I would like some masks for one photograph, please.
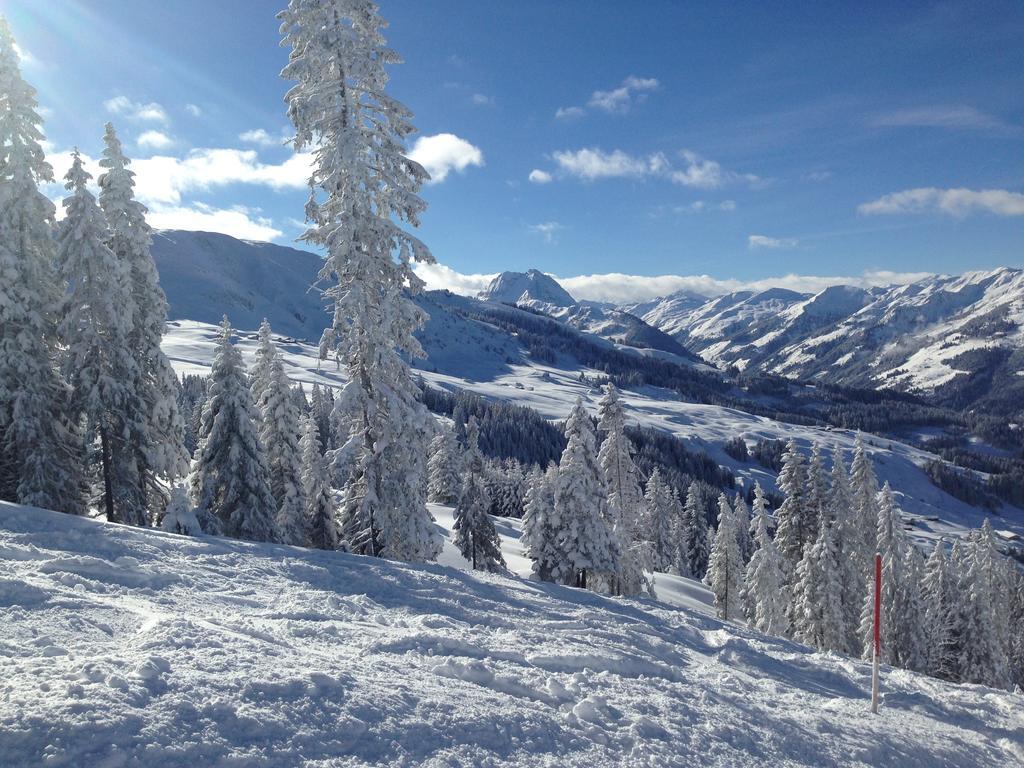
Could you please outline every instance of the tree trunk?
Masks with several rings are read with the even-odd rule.
[[[105,428],[100,429],[102,471],[104,486],[104,502],[106,515],[108,522],[116,522],[113,502],[111,470],[111,454],[108,435]]]

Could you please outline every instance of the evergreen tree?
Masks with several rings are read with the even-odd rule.
[[[331,413],[334,403],[330,388],[321,386],[314,382],[311,399],[311,411],[317,422],[317,427],[324,453],[335,448],[331,427]]]
[[[655,467],[648,480],[645,495],[644,539],[648,544],[652,557],[652,569],[659,572],[668,572],[676,560],[677,541],[674,536],[673,525],[676,518],[672,490],[665,482],[659,468]]]
[[[249,373],[249,386],[252,398],[257,407],[257,413],[258,419],[262,419],[264,404],[263,400],[271,383],[273,366],[277,356],[277,348],[272,335],[272,330],[268,320],[263,318],[258,333],[258,343],[252,367]]]
[[[613,534],[616,546],[621,553],[619,574],[611,588],[613,595],[636,595],[643,591],[652,592],[644,571],[651,568],[648,555],[649,549],[645,544],[641,531],[645,500],[640,487],[639,472],[633,459],[634,447],[625,433],[625,413],[614,384],[608,383],[599,405],[599,433],[604,435],[598,456],[608,497],[609,516],[613,523]]]
[[[754,543],[750,510],[741,494],[736,494],[732,506],[735,518],[737,537],[737,541],[744,563],[749,562],[754,550]]]
[[[881,630],[881,662],[890,665],[920,670],[924,665],[923,648],[919,640],[921,629],[919,617],[920,601],[917,584],[911,582],[910,575],[917,569],[907,561],[913,555],[901,521],[901,514],[897,506],[888,482],[879,495],[876,549],[882,555]],[[860,634],[862,639],[863,658],[871,659],[873,645],[874,587],[873,578],[866,583],[867,593],[861,616]]]
[[[425,205],[416,193],[429,174],[405,154],[403,142],[413,130],[408,109],[383,92],[388,78],[385,66],[400,60],[387,46],[380,31],[386,24],[369,0],[293,0],[279,15],[284,42],[292,50],[282,76],[297,81],[287,94],[288,110],[296,129],[295,151],[312,147],[314,162],[306,217],[310,224],[302,239],[327,251],[320,278],[333,284],[324,293],[333,305],[333,322],[321,339],[321,356],[331,353],[345,366],[349,379],[336,406],[342,444],[336,465],[346,469],[342,518],[346,538],[355,551],[410,561],[434,560],[442,544],[426,506],[426,460],[428,439],[435,431],[405,358],[424,354],[413,333],[427,318],[407,294],[420,292],[423,284],[412,269],[412,262],[433,263],[428,248],[400,226],[403,221],[415,226]]]
[[[267,386],[259,399],[263,406],[259,429],[260,442],[263,447],[269,474],[269,486],[277,506],[276,520],[279,539],[283,543],[304,546],[308,541],[306,502],[303,491],[300,440],[300,415],[289,379],[285,373],[282,360],[274,356],[267,382]]]
[[[162,530],[181,535],[196,536],[202,534],[202,529],[199,523],[194,510],[189,502],[186,488],[181,484],[171,487],[170,500],[165,510],[160,526]]]
[[[775,540],[783,556],[787,573],[792,574],[802,557],[805,546],[812,540],[811,533],[815,529],[817,512],[809,509],[807,497],[808,485],[808,475],[803,458],[796,446],[795,441],[791,439],[788,443],[783,459],[783,465],[778,477],[778,485],[785,498],[777,513],[777,526]]]
[[[35,90],[22,79],[14,41],[6,20],[0,16],[0,499],[49,509],[80,514],[85,512],[79,430],[69,408],[69,389],[58,373],[58,343],[56,325],[63,290],[54,270],[55,251],[52,233],[55,206],[39,190],[39,184],[53,182],[53,171],[44,158]]]
[[[433,503],[451,505],[457,501],[461,493],[464,462],[453,431],[445,427],[431,440],[428,467],[429,478],[428,487],[428,499]]]
[[[948,680],[955,680],[959,677],[958,650],[956,634],[957,626],[956,605],[961,598],[958,592],[955,574],[951,573],[943,541],[936,543],[926,563],[922,587],[925,603],[925,629],[927,637],[927,671],[930,675]]]
[[[854,512],[849,479],[842,451],[838,447],[833,451],[830,491],[825,508],[828,516],[836,525],[835,536],[839,556],[841,593],[840,600],[844,623],[844,642],[848,652],[859,654],[861,647],[861,639],[858,631],[866,577],[861,560],[862,535]]]
[[[470,562],[474,570],[503,571],[506,567],[501,551],[500,540],[488,511],[490,502],[484,480],[484,460],[479,448],[479,429],[475,417],[470,417],[466,430],[465,479],[460,496],[455,508],[453,529],[456,533],[455,543],[466,560]]]
[[[593,422],[583,406],[582,398],[578,398],[566,422],[565,433],[567,444],[559,463],[555,503],[561,526],[560,535],[566,558],[555,571],[556,580],[583,588],[599,588],[598,579],[608,579],[618,573],[618,561],[620,554],[616,547],[607,513],[606,493],[597,459],[596,437]]]
[[[981,529],[970,534],[969,539],[965,578],[966,620],[960,664],[962,681],[1006,689],[1010,686],[1009,630],[1009,586],[1005,581],[1005,575],[990,522],[986,517]]]
[[[755,550],[746,568],[743,598],[749,623],[753,627],[768,634],[788,637],[790,628],[788,616],[789,593],[780,552],[769,533],[766,501],[763,490],[758,482],[755,486],[755,495],[752,524],[754,531]]]
[[[300,445],[302,468],[302,489],[305,502],[305,515],[309,546],[319,549],[332,550],[338,547],[338,534],[336,521],[334,515],[334,501],[315,417],[312,413],[303,418],[302,427],[302,437]]]
[[[705,580],[714,595],[716,608],[720,618],[728,620],[742,618],[744,614],[742,596],[744,588],[744,566],[737,541],[736,522],[727,498],[723,492],[719,498],[719,517],[717,534],[712,548]]]
[[[200,429],[200,442],[190,478],[190,495],[205,532],[258,541],[276,541],[278,537],[275,515],[277,506],[269,487],[269,471],[255,425],[255,412],[241,355],[231,341],[232,329],[225,316],[212,367],[209,395],[203,411]]]
[[[680,546],[683,552],[689,575],[697,579],[702,579],[706,573],[711,549],[711,542],[699,484],[695,480],[689,487],[683,514],[682,536],[680,540]]]
[[[151,230],[145,219],[146,209],[134,197],[134,177],[113,126],[108,122],[105,131],[105,149],[100,164],[105,170],[98,179],[100,190],[98,199],[110,231],[109,246],[128,273],[132,315],[127,341],[128,349],[135,359],[136,380],[130,385],[140,406],[139,419],[128,439],[142,493],[141,503],[147,517],[157,519],[166,503],[165,485],[188,471],[188,454],[185,447],[185,424],[178,408],[178,380],[160,346],[166,327],[167,303],[151,252]]]
[[[828,479],[824,464],[824,457],[821,444],[815,440],[812,444],[810,460],[807,467],[806,507],[808,515],[808,527],[805,547],[817,539],[818,525],[821,518],[826,512],[826,507],[830,496]]]
[[[58,333],[65,348],[64,371],[73,391],[73,410],[84,418],[90,443],[98,443],[98,450],[91,451],[90,467],[100,482],[102,506],[108,520],[143,526],[149,522],[131,439],[145,431],[141,405],[132,386],[138,379],[137,365],[128,345],[133,312],[128,269],[107,245],[108,232],[105,218],[85,184],[91,177],[84,169],[77,149],[73,155],[73,164],[65,178],[71,195],[64,200],[66,215],[58,230],[58,262],[61,276],[69,285],[63,299]]]
[[[870,457],[868,456],[862,434],[858,433],[855,444],[854,457],[851,467],[850,482],[852,501],[852,516],[850,537],[851,555],[856,560],[863,581],[873,580],[874,559],[876,544],[878,513],[878,485]]]
[[[555,507],[555,489],[557,485],[557,465],[552,462],[547,471],[541,473],[538,467],[531,475],[524,510],[522,541],[524,546],[524,554],[533,561],[532,573],[543,581],[554,581],[557,567],[567,559],[560,540],[561,520]]]
[[[793,586],[792,621],[794,638],[819,650],[843,653],[847,652],[846,618],[842,607],[843,575],[837,542],[838,534],[838,523],[824,506],[816,537],[813,543],[806,548],[796,570]]]

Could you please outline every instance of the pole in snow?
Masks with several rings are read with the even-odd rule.
[[[875,560],[874,601],[873,644],[872,690],[871,707],[872,713],[877,713],[879,694],[879,671],[881,646],[880,639],[881,582],[882,578],[882,557],[880,553],[876,553]]]

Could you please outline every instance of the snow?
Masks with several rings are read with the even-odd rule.
[[[495,277],[484,291],[479,292],[479,299],[510,304],[533,301],[558,307],[566,307],[576,304],[576,300],[553,278],[536,269],[531,269],[526,272],[503,272]]]
[[[6,630],[0,644],[0,751],[5,766],[338,765],[512,766],[865,765],[1006,766],[1024,761],[1024,711],[1018,695],[972,686],[955,686],[907,672],[884,669],[882,712],[869,714],[869,666],[770,638],[708,616],[646,600],[623,600],[524,579],[458,570],[449,543],[438,565],[412,566],[337,553],[136,529],[0,503],[0,609]],[[505,554],[514,571],[522,568],[512,545]],[[507,545],[514,536],[514,525],[501,531]]]
[[[509,347],[495,347],[496,339],[508,337],[490,336],[488,326],[446,314],[440,328],[428,323],[424,346],[429,354],[428,362],[439,371],[416,369],[430,385],[447,390],[464,389],[491,400],[501,400],[531,407],[550,420],[564,420],[579,395],[590,412],[596,415],[601,392],[578,380],[579,367],[567,368],[532,363],[526,357],[514,358]],[[776,489],[774,474],[755,462],[738,462],[723,451],[725,442],[738,435],[751,444],[761,439],[796,440],[800,450],[808,454],[812,443],[818,441],[827,454],[839,446],[851,457],[856,435],[853,431],[793,425],[722,406],[683,402],[674,393],[649,386],[639,390],[622,390],[621,397],[626,409],[627,423],[666,431],[684,440],[689,449],[707,452],[716,462],[732,471],[747,487],[759,481],[766,490]],[[988,514],[948,495],[933,484],[923,470],[935,455],[901,442],[871,436],[868,447],[881,485],[889,481],[905,514],[914,522],[913,536],[926,542],[979,527]],[[208,373],[217,327],[203,323],[180,321],[170,323],[162,348],[178,373]],[[289,377],[309,388],[315,382],[336,388],[344,383],[344,375],[330,362],[320,363],[314,346],[296,342],[277,345]],[[1024,535],[1024,517],[1009,508],[995,522],[998,527]],[[257,347],[257,334],[248,331],[237,342],[247,364],[252,365]],[[454,375],[460,355],[470,369],[470,374]],[[441,348],[440,365],[435,365],[435,350]],[[601,376],[600,372],[585,370],[589,376]]]

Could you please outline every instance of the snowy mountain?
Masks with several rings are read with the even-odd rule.
[[[812,296],[776,288],[758,293],[740,292],[699,302],[691,296],[670,296],[658,302],[627,308],[712,362],[803,379],[817,379],[861,387],[887,387],[926,394],[947,405],[982,404],[993,399],[1008,400],[1010,395],[1024,403],[1024,270],[1005,268],[956,276],[936,276],[907,285],[868,290],[837,285]]]
[[[346,554],[207,537],[190,538],[0,503],[0,609],[4,616],[0,749],[4,766],[72,765],[174,767],[185,765],[451,765],[564,766],[904,765],[1009,766],[1024,762],[1020,697],[1006,692],[945,682],[885,667],[879,715],[869,713],[870,666],[763,635],[701,613],[706,590],[695,584],[691,607],[674,607],[648,600],[622,600],[537,581],[471,572],[448,540],[440,565],[416,566]],[[516,565],[517,529],[498,519],[509,562]],[[450,524],[450,509],[434,507],[440,523]]]
[[[160,282],[169,300],[169,319],[187,319],[217,324],[225,313],[236,327],[255,330],[264,316],[268,318],[276,332],[299,338],[318,340],[329,319],[318,292],[310,287],[314,283],[322,260],[310,252],[264,242],[244,241],[218,233],[165,230],[154,234],[152,251],[160,276]]]
[[[502,272],[476,297],[483,301],[503,303],[526,308],[551,316],[579,330],[597,335],[622,345],[667,353],[690,363],[699,363],[703,361],[666,333],[644,321],[634,314],[617,309],[610,305],[593,302],[578,302],[553,278],[535,269],[525,272]]]
[[[485,301],[493,301],[510,304],[517,304],[521,302],[536,302],[557,307],[567,307],[576,304],[576,300],[553,278],[536,269],[531,269],[526,272],[504,272],[493,279],[489,286],[478,294],[478,298]]]

